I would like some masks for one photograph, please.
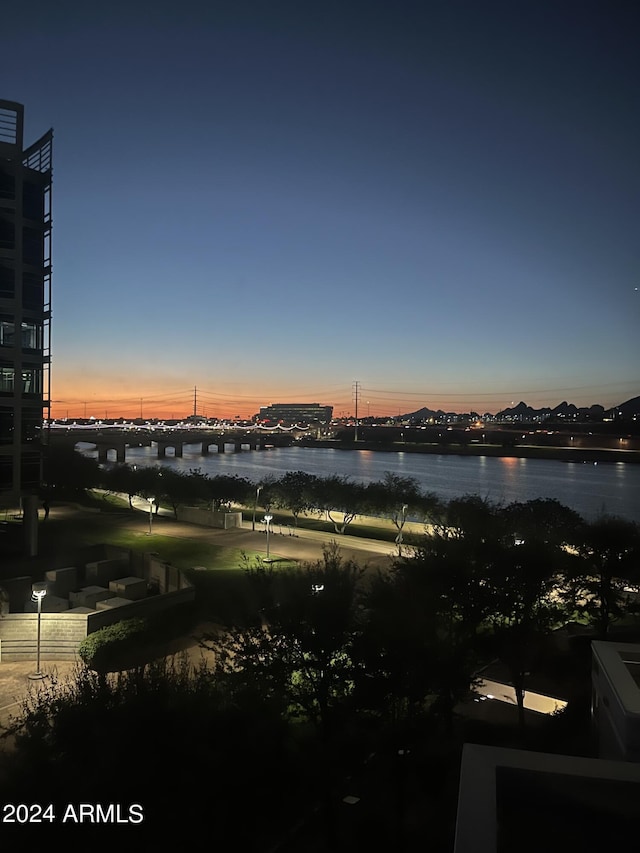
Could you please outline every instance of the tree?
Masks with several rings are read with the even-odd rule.
[[[143,466],[134,468],[132,472],[135,489],[134,494],[145,499],[153,498],[155,502],[155,510],[157,514],[159,506],[159,499],[162,492],[162,480],[161,476],[162,472],[159,466],[149,467]]]
[[[99,486],[102,478],[102,472],[96,459],[88,457],[68,446],[54,444],[48,446],[44,464],[43,478],[45,489],[51,494],[69,494],[74,495]]]
[[[166,500],[171,505],[176,520],[178,516],[178,506],[183,505],[194,500],[194,477],[176,469],[167,467],[157,469],[157,478],[156,492],[157,498]],[[156,513],[158,508],[156,502]]]
[[[211,504],[212,510],[219,511],[225,508],[230,508],[232,504],[244,505],[248,501],[254,490],[252,484],[247,480],[236,475],[219,475],[212,478],[206,478],[204,493]]]
[[[375,687],[393,710],[392,716],[397,720],[401,710],[406,721],[427,708],[444,719],[447,731],[451,730],[455,705],[467,696],[474,681],[474,674],[478,667],[477,634],[491,609],[492,601],[485,579],[487,573],[482,554],[464,540],[434,534],[423,538],[410,555],[397,559],[390,572],[379,576],[372,585],[367,600],[370,620],[365,633],[370,652],[364,671],[376,674],[376,683],[369,683],[369,689]]]
[[[628,613],[637,609],[635,599],[628,592],[629,585],[640,580],[638,565],[640,554],[640,528],[636,523],[614,516],[605,515],[583,525],[581,540],[576,547],[581,561],[574,564],[574,569],[569,575],[571,594],[578,610],[587,616],[596,629],[600,637],[606,638],[613,623]]]
[[[333,734],[335,716],[348,699],[353,686],[353,667],[351,648],[358,622],[361,570],[353,561],[343,559],[335,543],[324,547],[322,559],[301,568],[277,572],[270,566],[257,565],[248,567],[247,576],[256,594],[261,623],[247,629],[232,630],[222,638],[208,636],[204,642],[217,652],[218,676],[235,684],[258,685],[265,698],[296,716],[302,716],[316,725],[324,740]]]
[[[509,535],[515,540],[529,541],[533,539],[561,547],[575,544],[580,540],[583,527],[583,519],[578,513],[554,499],[535,499],[525,502],[515,502],[506,506],[501,514]]]
[[[435,533],[443,538],[463,538],[470,543],[481,544],[492,538],[496,539],[502,537],[502,522],[498,506],[477,495],[467,495],[460,498],[454,499],[439,508],[434,508],[433,519],[433,528]]]
[[[314,508],[314,487],[317,481],[317,476],[302,471],[286,472],[283,477],[274,484],[273,488],[275,495],[274,502],[275,506],[289,510],[293,515],[295,527],[297,525],[300,512],[308,512]]]
[[[411,477],[403,477],[390,472],[385,472],[384,480],[371,483],[366,487],[365,500],[368,510],[374,514],[382,514],[389,518],[398,531],[395,540],[398,550],[398,554],[402,555],[403,531],[408,515],[421,512],[424,505],[424,497],[415,478]]]
[[[365,507],[366,488],[360,483],[354,483],[350,478],[336,475],[332,475],[326,478],[318,479],[314,485],[314,493],[313,503],[317,509],[325,511],[334,528],[336,533],[344,534],[348,526]],[[341,520],[336,516],[342,515]]]
[[[544,639],[553,628],[560,624],[566,612],[558,592],[560,577],[559,554],[557,548],[543,541],[528,540],[517,544],[492,543],[487,581],[492,599],[491,611],[487,621],[490,628],[490,647],[507,668],[515,691],[520,729],[525,731],[524,698],[526,676],[533,667],[541,651]]]
[[[130,508],[132,508],[132,498],[137,493],[138,483],[134,469],[130,466],[126,464],[120,464],[107,468],[103,471],[102,484],[107,491],[113,494],[127,494]]]

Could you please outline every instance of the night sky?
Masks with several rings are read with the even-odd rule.
[[[354,411],[353,382],[359,381],[360,414],[389,415],[422,407],[495,412],[522,399],[532,405],[614,405],[640,393],[640,3],[612,1],[481,0],[250,2],[244,0],[110,3],[31,1],[1,12],[0,97],[26,105],[26,145],[54,127],[53,415],[189,415],[196,386],[199,414],[248,417],[270,402],[316,402],[335,406],[335,415]]]

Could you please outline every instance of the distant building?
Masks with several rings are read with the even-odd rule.
[[[271,423],[281,423],[291,425],[295,424],[328,423],[332,420],[333,406],[322,406],[317,403],[285,403],[283,404],[273,404],[260,408],[260,413],[255,417],[260,421],[265,421]]]
[[[28,551],[34,554],[38,493],[42,477],[42,422],[49,412],[49,343],[51,271],[51,204],[52,130],[23,150],[23,105],[0,99],[0,504],[13,505],[22,499]]]

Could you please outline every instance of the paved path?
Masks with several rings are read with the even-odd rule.
[[[321,558],[323,546],[333,542],[337,543],[343,556],[347,559],[352,559],[371,568],[388,568],[392,557],[397,556],[397,547],[391,542],[358,537],[351,534],[340,534],[323,531],[315,531],[276,523],[271,525],[270,544],[270,557],[303,561],[314,561]],[[158,514],[153,516],[152,532],[159,535],[196,540],[208,541],[216,545],[243,550],[266,551],[265,525],[256,519],[256,530],[252,531],[252,522],[244,520],[242,528],[233,528],[226,530],[204,527],[174,520],[170,510],[161,508]],[[121,524],[128,529],[139,529],[141,521],[138,516],[130,516]],[[148,517],[148,505],[146,501],[133,497],[133,507]],[[418,524],[421,531],[425,528]]]

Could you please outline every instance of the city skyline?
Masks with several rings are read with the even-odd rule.
[[[299,406],[304,405],[327,405],[333,407],[333,420],[353,419],[355,415],[355,396],[352,397],[350,408],[341,409],[330,402],[306,399],[272,400],[268,403],[261,403],[256,410],[242,414],[237,411],[234,415],[220,416],[216,414],[221,405],[217,394],[203,389],[179,389],[172,395],[164,398],[150,397],[127,398],[120,400],[110,397],[99,400],[74,401],[75,408],[59,409],[53,420],[117,420],[121,419],[140,420],[179,420],[195,415],[209,419],[232,420],[236,419],[247,420],[260,417],[260,409],[274,404]],[[372,400],[363,396],[364,392],[360,388],[358,400],[358,420],[410,415],[425,408],[449,414],[464,414],[495,415],[522,404],[528,405],[526,400],[514,400],[508,405],[491,409],[484,405],[463,409],[455,401],[450,409],[417,402],[422,396],[417,392],[413,408],[382,414],[376,413],[376,394],[368,395],[374,399],[372,411]],[[570,399],[535,407],[541,410],[547,409],[551,410],[564,404],[575,405]],[[624,404],[628,400],[620,400],[611,407],[603,407],[606,411]],[[582,409],[601,405],[595,401]],[[236,408],[247,407],[247,402],[241,402]],[[152,414],[160,410],[162,415]]]
[[[537,407],[569,403],[610,407],[639,394],[637,221],[640,195],[637,10],[624,3],[470,3],[212,3],[154,4],[153,18],[135,4],[93,8],[72,0],[52,7],[37,0],[31,6],[3,12],[4,45],[0,60],[1,96],[25,104],[27,141],[54,126],[53,221],[52,416],[135,416],[141,402],[145,418],[189,415],[190,389],[200,387],[207,416],[247,418],[269,402],[312,401],[334,406],[335,414],[354,412],[353,382],[358,381],[362,416],[388,416],[428,407],[450,411],[497,411],[522,401]]]

